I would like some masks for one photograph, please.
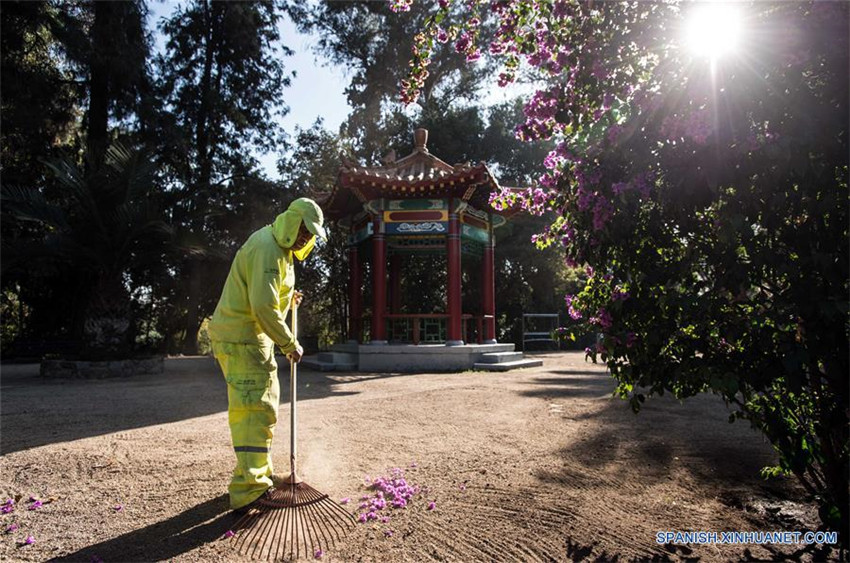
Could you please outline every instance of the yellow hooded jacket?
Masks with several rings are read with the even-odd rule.
[[[286,354],[294,350],[298,344],[285,322],[295,284],[295,277],[293,256],[302,262],[315,247],[315,235],[301,250],[293,252],[290,248],[295,243],[302,220],[302,215],[298,206],[292,206],[287,211],[277,216],[273,224],[265,226],[252,234],[236,254],[223,289],[222,294],[209,325],[210,338],[214,341],[261,345],[265,334]]]

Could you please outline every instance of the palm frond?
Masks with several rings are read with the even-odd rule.
[[[62,230],[69,230],[68,218],[64,210],[58,206],[48,202],[40,190],[33,188],[26,188],[18,186],[3,185],[0,191],[0,200],[3,205],[3,213],[20,220],[38,222]]]

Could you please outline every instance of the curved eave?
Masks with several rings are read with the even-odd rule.
[[[456,168],[450,173],[409,175],[402,177],[393,174],[386,168],[343,167],[333,190],[322,205],[325,213],[330,219],[337,220],[360,212],[366,202],[381,198],[392,199],[457,198],[467,202],[476,208],[507,217],[514,215],[521,210],[508,209],[503,211],[492,209],[489,204],[490,194],[500,188],[485,164],[481,163],[474,166]]]

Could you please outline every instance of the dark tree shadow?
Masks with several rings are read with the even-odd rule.
[[[3,415],[3,431],[0,437],[0,453],[5,454],[45,445],[189,419],[227,411],[226,385],[219,367],[211,357],[167,358],[164,373],[98,380],[46,379],[39,376],[38,365],[20,366],[3,366],[0,411]],[[335,376],[340,374],[299,370],[298,391],[300,401],[352,394],[344,388],[347,382]],[[278,372],[281,384],[281,405],[288,403],[289,367],[280,363]]]
[[[3,431],[0,435],[0,455],[46,445],[201,417],[227,411],[227,390],[219,367],[212,357],[179,357],[165,359],[165,373],[96,380],[74,379],[45,379],[40,376],[38,364],[18,365],[2,364],[0,403]],[[327,372],[315,371],[302,366],[298,371],[298,401],[320,400],[327,397],[358,394],[345,388],[347,384],[378,378],[415,376],[415,373],[393,373]],[[278,357],[278,375],[281,387],[281,406],[285,409],[289,399],[289,364],[284,358]]]
[[[621,561],[631,563],[671,563],[674,561],[698,561],[698,558],[688,558],[686,553],[678,554],[675,559],[666,554],[655,554],[645,557],[633,557],[630,559],[624,559],[618,554],[613,554],[603,550],[601,552],[597,551],[598,542],[592,542],[588,545],[582,545],[574,541],[570,538],[566,538],[566,553],[568,561],[579,562],[606,563],[615,563]]]
[[[209,542],[220,540],[237,519],[228,509],[228,498],[225,494],[204,502],[166,520],[81,549],[73,553],[52,559],[50,561],[79,561],[88,563],[96,560],[129,562],[144,561],[160,561],[169,560]]]

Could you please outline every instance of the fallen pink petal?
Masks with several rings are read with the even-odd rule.
[[[35,539],[32,535],[28,535],[24,541],[24,544],[27,545],[31,545],[35,543]]]
[[[15,531],[19,529],[19,526],[16,524],[14,523],[12,524],[6,528],[6,533],[10,533]]]
[[[316,559],[320,559],[322,558],[324,553],[323,552],[321,549],[319,549],[315,551],[314,556]]]
[[[231,538],[236,534],[231,530],[227,530],[224,535],[224,538]]]
[[[434,510],[436,506],[435,502],[432,501],[431,503],[430,501],[427,507],[427,510]]]
[[[350,498],[347,497],[340,500],[340,504],[345,505],[349,503],[350,502]]]
[[[43,503],[41,501],[37,500],[28,506],[28,510],[35,510],[41,507],[42,507]]]
[[[113,508],[116,512],[121,511],[124,509],[123,505],[119,505],[121,504],[114,506]]]

